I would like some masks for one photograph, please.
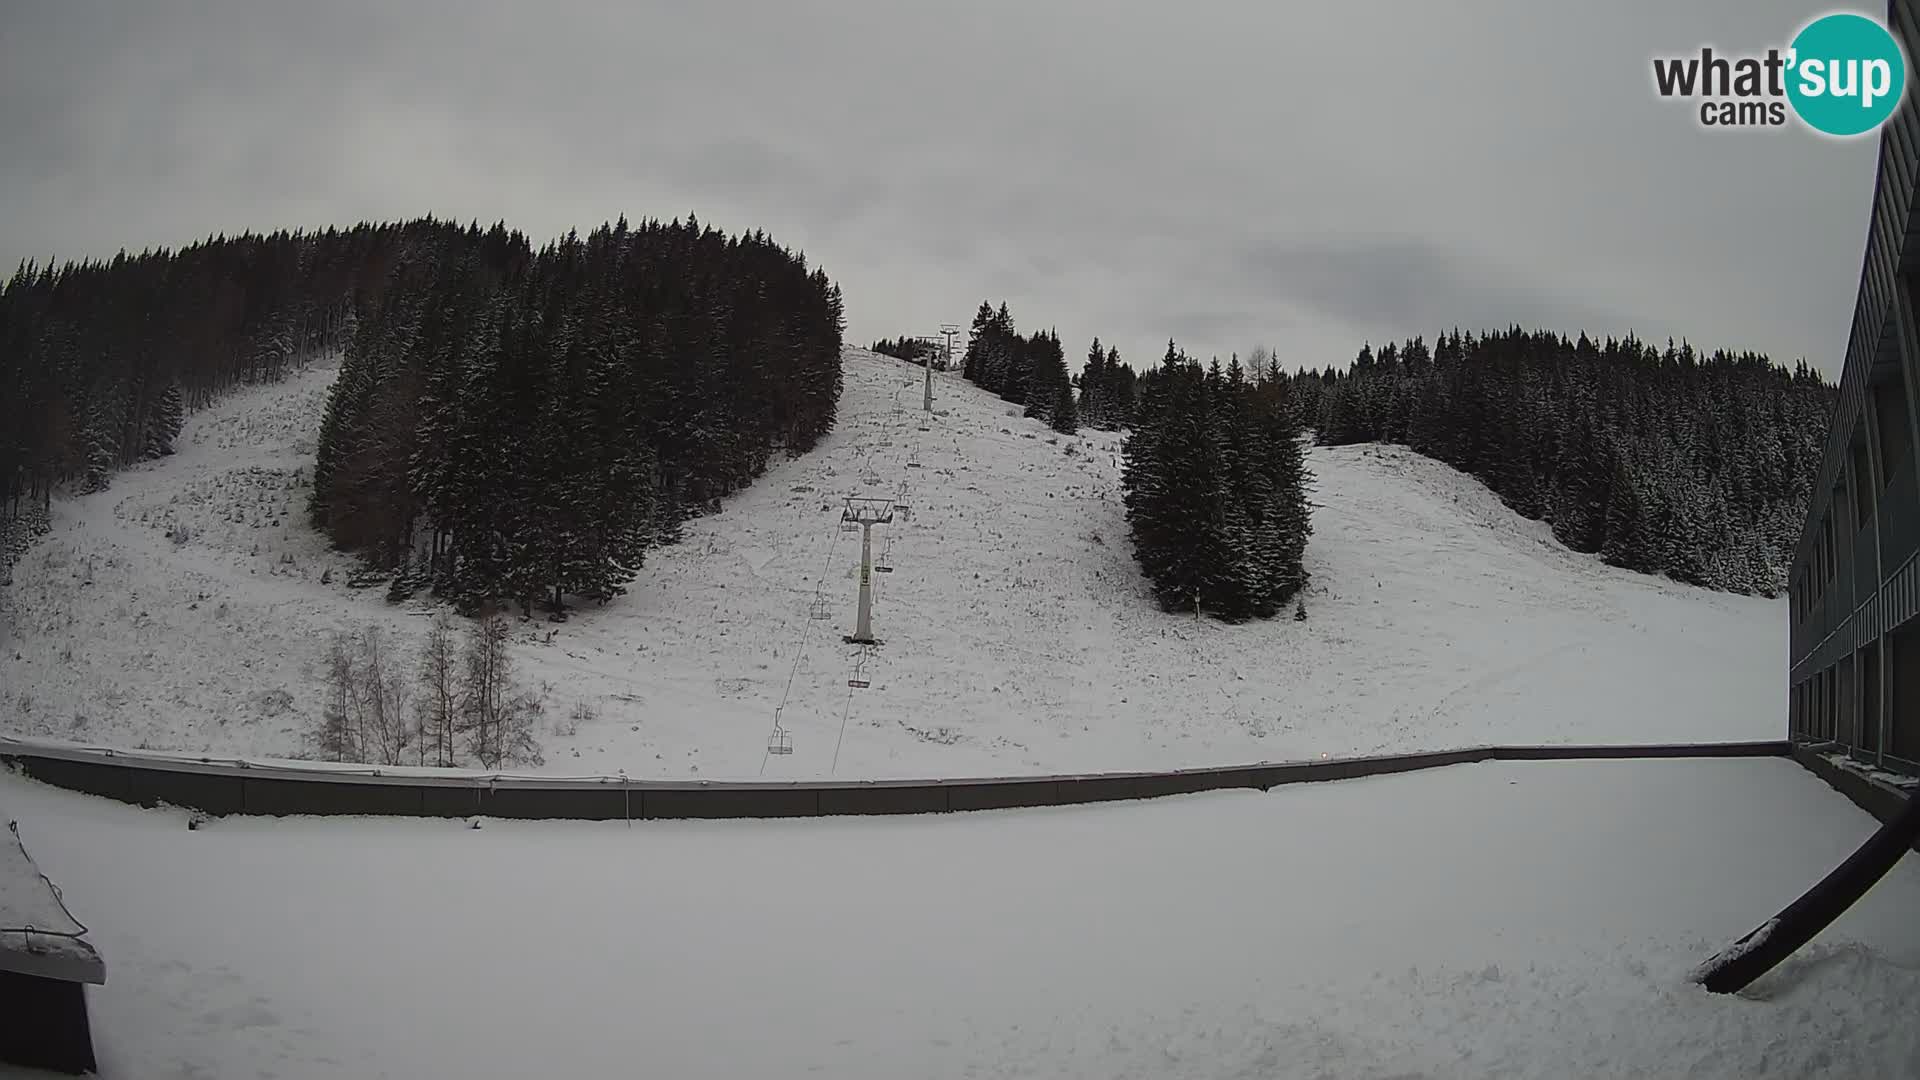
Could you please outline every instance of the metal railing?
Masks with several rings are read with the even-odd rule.
[[[1398,773],[1485,761],[1787,756],[1787,741],[1609,746],[1492,746],[1391,755],[1140,772],[922,779],[751,781],[643,779],[622,776],[556,776],[223,759],[126,751],[0,737],[0,760],[39,782],[144,806],[170,805],[214,815],[366,815],[617,820],[912,814],[1121,801],[1221,790],[1252,789]]]

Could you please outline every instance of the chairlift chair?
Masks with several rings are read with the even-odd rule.
[[[824,620],[831,617],[830,605],[824,597],[816,597],[810,604],[808,614],[811,620]]]
[[[775,755],[790,755],[793,751],[791,733],[781,728],[776,728],[770,735],[767,747],[767,753]]]

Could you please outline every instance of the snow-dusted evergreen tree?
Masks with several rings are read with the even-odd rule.
[[[1043,420],[1062,433],[1073,433],[1083,421],[1060,339],[1054,331],[1043,331],[1024,338],[1015,332],[1013,319],[1004,301],[997,310],[984,301],[976,312],[962,364],[962,376],[1013,404],[1022,405],[1024,416]]]
[[[1110,346],[1104,367],[1105,382],[1103,419],[1109,428],[1125,428],[1133,423],[1137,397],[1137,375],[1133,368],[1123,363],[1117,349]]]
[[[1227,621],[1274,617],[1305,583],[1302,558],[1310,529],[1297,415],[1276,365],[1258,379],[1249,379],[1236,357],[1224,368],[1216,362],[1204,371],[1171,342],[1161,366],[1140,379],[1137,412],[1125,449],[1122,482],[1134,552],[1162,607],[1170,612],[1198,610]]]
[[[1400,442],[1479,477],[1519,513],[1548,521],[1564,544],[1623,567],[1719,589],[1773,595],[1781,591],[1834,403],[1835,389],[1801,362],[1790,372],[1752,353],[1702,355],[1685,341],[1656,348],[1634,338],[1595,340],[1513,329],[1487,334],[1442,333],[1428,362],[1422,340],[1362,351],[1347,372],[1298,375],[1292,388],[1319,398],[1314,417],[1321,442],[1335,444],[1380,440]]]
[[[869,347],[870,351],[918,364],[926,362],[926,358],[931,354],[936,371],[943,367],[941,346],[913,337],[903,335],[897,339],[879,339]]]
[[[1207,516],[1215,490],[1203,475],[1201,372],[1170,340],[1162,365],[1143,378],[1135,425],[1125,443],[1122,473],[1123,496],[1135,555],[1164,611],[1192,610],[1201,594],[1206,567],[1197,539],[1196,520]]]
[[[1078,394],[1077,413],[1079,422],[1091,427],[1102,428],[1108,426],[1109,407],[1107,397],[1106,357],[1097,335],[1093,340],[1077,381]]]
[[[1070,435],[1077,429],[1078,423],[1072,387],[1061,343],[1056,332],[1037,333],[1021,344],[1025,357],[1026,376],[1025,380],[1026,404],[1024,415],[1045,421],[1056,430]]]
[[[185,416],[184,399],[178,384],[170,381],[162,390],[155,402],[152,414],[147,423],[145,441],[141,457],[151,459],[171,455],[174,451],[174,443],[182,430]]]
[[[385,262],[417,232],[439,227],[431,222],[318,232],[217,237],[185,247],[62,265],[22,264],[0,289],[0,513],[17,513],[23,496],[47,500],[56,484],[97,491],[123,465],[168,453],[187,412],[242,382],[278,376],[304,354],[334,345],[356,302],[375,288]]]
[[[1078,380],[1078,419],[1080,424],[1105,430],[1128,427],[1132,422],[1134,408],[1136,373],[1122,362],[1118,350],[1114,348],[1103,349],[1097,336],[1092,343]]]
[[[573,232],[536,252],[502,226],[456,230],[421,243],[414,259],[398,266],[380,301],[360,319],[323,426],[313,503],[316,520],[341,544],[402,575],[425,555],[434,589],[472,612],[499,601],[561,613],[576,599],[599,603],[622,592],[652,545],[673,540],[684,515],[705,512],[762,473],[775,452],[801,453],[831,428],[840,390],[839,352],[844,320],[840,292],[825,275],[759,234],[732,238],[694,222],[630,226],[624,219],[583,237]]]

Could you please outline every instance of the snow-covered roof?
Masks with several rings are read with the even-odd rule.
[[[73,982],[104,983],[104,965],[95,949],[83,938],[88,929],[74,918],[54,884],[41,872],[27,852],[12,822],[0,837],[0,970]]]

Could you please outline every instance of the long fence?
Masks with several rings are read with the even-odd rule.
[[[144,806],[170,805],[216,815],[370,815],[602,820],[795,817],[916,814],[1122,801],[1228,789],[1255,789],[1390,774],[1486,761],[1654,758],[1788,757],[1792,747],[1787,741],[1613,746],[1495,746],[1431,752],[1164,771],[939,779],[736,781],[642,779],[619,776],[563,777],[200,758],[34,742],[0,737],[0,762],[47,784]]]

